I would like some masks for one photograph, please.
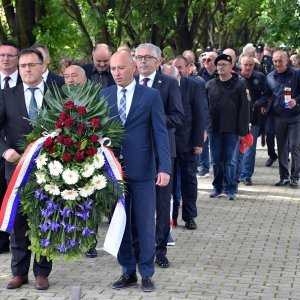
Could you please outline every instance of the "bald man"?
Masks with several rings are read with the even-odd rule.
[[[115,84],[114,80],[110,72],[110,60],[112,53],[110,47],[106,44],[100,43],[102,44],[97,44],[93,50],[92,55],[93,63],[91,64],[87,64],[82,66],[85,71],[87,78],[94,82],[98,84],[103,88],[106,88],[114,84]]]
[[[72,84],[79,84],[79,86],[82,86],[87,80],[84,69],[82,67],[75,65],[71,65],[65,69],[64,72],[63,76],[65,81],[65,84],[69,85]]]
[[[135,64],[131,55],[125,51],[120,51],[111,56],[110,69],[116,84],[102,91],[101,95],[105,96],[111,109],[110,117],[122,123],[124,128],[124,136],[120,147],[122,160],[124,168],[126,187],[127,192],[125,197],[127,222],[124,234],[118,255],[118,260],[122,268],[122,274],[119,280],[113,284],[113,289],[120,289],[138,285],[136,272],[137,266],[142,278],[141,289],[146,292],[154,291],[155,287],[151,279],[154,273],[155,241],[155,219],[156,197],[155,186],[166,187],[169,181],[171,172],[171,158],[165,116],[163,106],[159,91],[139,84],[134,79]],[[138,242],[139,254],[137,258],[134,252],[132,241]],[[158,161],[156,166],[155,154]]]

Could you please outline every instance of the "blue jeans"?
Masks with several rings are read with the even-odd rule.
[[[239,139],[236,133],[210,133],[210,148],[212,156],[213,162],[213,171],[214,175],[213,186],[215,191],[220,192],[224,190],[226,194],[235,194],[237,189],[236,180],[236,170],[238,155],[239,143]]]
[[[199,157],[199,162],[200,170],[205,170],[209,171],[210,167],[210,163],[209,142],[209,137],[208,137],[203,146],[203,148],[202,152]]]
[[[252,125],[250,131],[254,138],[252,146],[249,147],[244,154],[241,164],[241,179],[244,180],[250,180],[253,175],[254,172],[255,162],[256,151],[257,139],[259,135],[260,131],[260,126],[258,125]]]

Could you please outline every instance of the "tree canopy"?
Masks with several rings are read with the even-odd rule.
[[[0,9],[0,41],[13,40],[22,48],[27,47],[35,43],[44,43],[49,47],[52,57],[69,56],[75,58],[89,58],[94,44],[99,42],[109,44],[115,50],[120,44],[134,47],[143,42],[151,42],[173,54],[180,54],[186,49],[199,50],[211,45],[222,48],[230,47],[239,49],[248,43],[264,42],[273,45],[283,44],[289,47],[300,47],[300,33],[299,0],[158,0],[54,0],[50,1],[42,0],[3,0]]]

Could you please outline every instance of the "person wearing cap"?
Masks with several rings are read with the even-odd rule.
[[[259,62],[260,64],[258,69],[256,70],[265,74],[266,76],[271,70],[272,72],[272,57],[264,54],[264,45],[262,44],[258,44],[255,48],[255,57]]]
[[[213,185],[213,190],[210,195],[211,198],[219,197],[224,191],[229,200],[235,200],[237,191],[236,178],[236,170],[240,138],[246,136],[248,132],[249,114],[249,102],[247,98],[245,83],[243,79],[239,78],[237,74],[231,72],[232,66],[232,57],[226,54],[221,54],[216,58],[215,63],[219,77],[211,80],[206,84],[206,91],[208,99],[210,119],[209,132],[211,147],[211,151],[213,162],[213,172],[214,176]]]

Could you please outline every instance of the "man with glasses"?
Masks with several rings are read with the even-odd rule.
[[[275,184],[277,186],[285,186],[289,185],[293,188],[297,188],[298,184],[300,168],[300,73],[299,69],[294,68],[288,65],[289,61],[288,55],[285,51],[279,50],[274,52],[273,57],[273,64],[275,69],[267,75],[268,96],[273,98],[273,106],[275,130],[277,142],[278,152],[279,169],[280,181]],[[286,103],[284,92],[285,88],[289,88],[291,93],[290,98]],[[289,153],[291,153],[291,172],[289,172]]]
[[[1,89],[7,89],[13,87],[22,82],[21,78],[18,71],[18,55],[19,51],[18,46],[11,42],[7,41],[0,44],[0,71]],[[1,206],[6,190],[5,167],[4,160],[5,159],[1,158],[0,163],[0,204]],[[9,234],[6,232],[0,232],[0,254],[2,253],[9,252]]]
[[[0,137],[0,156],[5,159],[5,175],[8,183],[18,162],[24,150],[20,148],[20,141],[33,130],[29,119],[33,122],[38,118],[37,111],[43,105],[43,95],[46,89],[42,76],[43,72],[43,56],[37,49],[29,48],[22,50],[19,54],[19,67],[20,73],[23,83],[12,88],[3,90],[0,96],[0,129],[5,131],[5,137]],[[11,234],[11,250],[12,254],[11,267],[13,277],[7,285],[7,289],[16,289],[28,283],[28,275],[30,264],[31,252],[28,248],[30,242],[26,233],[28,229],[27,218],[18,210]],[[52,263],[43,257],[41,257],[38,263],[34,258],[33,267],[33,271],[35,278],[35,288],[39,290],[46,290],[49,286],[48,277],[52,268]]]
[[[161,50],[156,46],[149,43],[139,45],[136,49],[135,57],[137,68],[139,72],[139,77],[136,78],[138,83],[159,90],[163,102],[164,110],[168,132],[172,163],[172,171],[176,155],[175,129],[184,123],[184,112],[180,93],[177,81],[175,79],[160,73],[157,70],[160,64]],[[157,186],[156,191],[156,262],[160,268],[165,268],[169,267],[169,262],[166,256],[167,250],[167,245],[170,229],[170,205],[172,189],[172,174],[168,185],[164,187]]]
[[[214,175],[213,186],[213,190],[210,195],[211,199],[217,197],[225,192],[229,200],[235,200],[237,191],[236,180],[236,170],[240,138],[245,136],[248,132],[249,116],[249,102],[247,98],[245,84],[242,79],[239,79],[237,75],[231,72],[232,64],[232,59],[229,55],[221,54],[216,58],[215,63],[219,76],[209,81],[206,85],[206,90],[208,99],[210,119],[209,132]]]

